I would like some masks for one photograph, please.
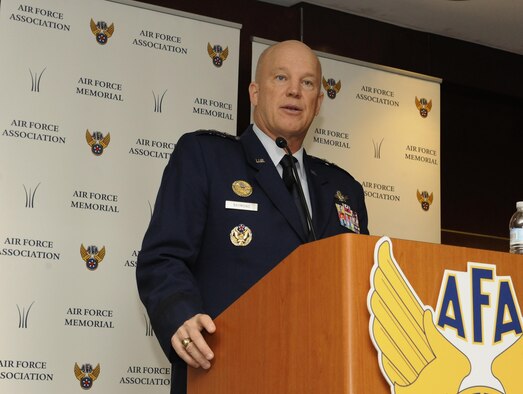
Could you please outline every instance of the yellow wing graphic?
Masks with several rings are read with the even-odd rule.
[[[323,76],[322,78],[322,84],[325,90],[326,90],[330,89],[330,86],[327,81]]]
[[[90,257],[90,254],[88,253],[86,248],[81,243],[80,252],[81,256],[84,261],[87,262],[87,261]]]
[[[95,36],[99,34],[101,31],[96,25],[95,21],[91,18],[90,25],[90,27],[92,32]]]
[[[105,247],[104,245],[100,251],[95,255],[93,257],[97,263],[99,263],[104,259],[106,252]],[[81,256],[84,261],[87,262],[91,257],[90,253],[89,253],[85,247],[81,243],[80,252]]]
[[[86,131],[86,140],[89,146],[93,146],[96,142],[90,133],[88,129]]]
[[[371,274],[371,288],[368,299],[368,305],[371,316],[369,330],[375,346],[379,354],[379,360],[382,371],[395,393],[452,394],[458,393],[460,383],[470,370],[470,364],[466,356],[445,339],[434,324],[431,309],[423,305],[394,259],[391,240],[384,236],[376,246],[374,267]]]
[[[341,80],[339,80],[333,87],[333,89],[337,92],[335,93],[339,93],[339,92],[341,89]]]
[[[210,43],[208,43],[207,50],[210,57],[213,58],[216,56],[216,52],[213,49],[213,48]]]
[[[104,148],[105,148],[109,145],[110,141],[110,133],[106,133],[108,134],[100,141],[100,145]]]
[[[492,364],[492,371],[495,377],[499,379],[502,384],[506,394],[522,392],[521,376],[519,375],[521,372],[521,360],[523,360],[523,334],[519,339],[503,352],[495,358]]]
[[[103,246],[101,250],[94,256],[94,259],[99,263],[104,259],[106,251],[105,250],[105,246]]]
[[[227,59],[229,52],[228,47],[226,47],[222,52],[220,56],[223,61],[225,61]]]
[[[93,383],[98,377],[100,373],[100,364],[97,364],[97,365],[93,370],[92,372],[87,375],[92,379]]]
[[[75,363],[74,370],[75,375],[78,380],[80,380],[84,377],[84,373],[81,370],[77,363]]]
[[[106,29],[105,33],[109,39],[113,34],[115,29],[114,27],[114,23],[110,23],[112,24]]]
[[[417,97],[416,95],[415,98],[415,104],[418,110],[419,110],[423,108],[423,106],[420,101]]]

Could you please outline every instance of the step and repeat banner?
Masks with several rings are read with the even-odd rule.
[[[334,163],[348,171],[361,183],[364,189],[369,217],[369,229],[372,235],[386,235],[397,238],[440,243],[440,202],[440,80],[433,78],[317,52],[322,66],[322,90],[325,95],[320,113],[312,124],[304,144],[308,153]],[[272,42],[257,38],[253,41],[253,71],[259,56]]]
[[[76,393],[87,389],[101,393],[169,393],[170,366],[160,349],[138,296],[135,281],[136,257],[153,208],[161,174],[181,133],[207,127],[235,134],[236,127],[239,39],[239,25],[129,1],[75,0],[2,0],[0,6],[0,328],[0,393]]]

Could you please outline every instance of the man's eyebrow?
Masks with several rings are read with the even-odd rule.
[[[288,69],[285,67],[277,67],[270,70],[274,73],[281,72],[288,72]]]
[[[290,70],[286,67],[280,67],[282,66],[278,67],[277,67],[270,70],[271,73],[275,73],[282,72],[288,73],[289,71]],[[307,78],[309,77],[316,78],[317,76],[315,72],[308,72],[303,75],[302,78]]]

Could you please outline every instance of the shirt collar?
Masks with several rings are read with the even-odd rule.
[[[264,147],[275,166],[278,167],[279,163],[283,157],[286,153],[283,149],[278,147],[273,139],[266,134],[255,124],[253,124],[253,129],[256,135]],[[298,163],[297,167],[301,177],[304,175],[303,154],[304,150],[302,145],[298,151],[292,155],[297,159]]]

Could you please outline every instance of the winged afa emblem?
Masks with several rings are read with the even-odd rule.
[[[91,388],[94,382],[98,377],[100,373],[100,363],[93,369],[91,364],[85,364],[81,367],[75,362],[74,371],[76,377],[79,381],[82,389],[86,390]]]
[[[108,26],[106,22],[102,21],[96,22],[91,18],[90,25],[91,31],[95,36],[97,42],[101,45],[105,45],[108,41],[108,40],[113,34],[115,29],[114,27],[114,23]]]
[[[432,108],[432,100],[428,101],[424,98],[418,99],[417,95],[415,98],[415,104],[417,108],[419,111],[421,117],[426,118],[431,110]]]
[[[429,210],[430,206],[433,202],[433,193],[430,193],[430,196],[427,191],[423,191],[420,193],[418,189],[417,192],[417,198],[420,203],[422,208],[425,212]]]
[[[227,46],[224,50],[221,45],[216,45],[212,46],[208,42],[207,51],[209,55],[212,60],[212,62],[216,67],[220,67],[224,64],[222,63],[227,59],[229,52],[228,48]]]
[[[322,84],[324,88],[327,92],[327,96],[331,99],[335,99],[337,94],[341,89],[341,81],[340,79],[337,83],[333,78],[330,78],[326,80],[325,77],[322,77]]]
[[[99,156],[103,154],[105,148],[109,145],[110,141],[110,132],[105,136],[100,132],[98,131],[91,134],[87,128],[85,137],[88,144],[91,148],[91,152],[96,156]]]
[[[97,269],[100,263],[104,258],[106,253],[105,246],[98,250],[97,246],[90,246],[86,249],[81,243],[80,252],[81,256],[85,263],[88,270],[93,271]]]

